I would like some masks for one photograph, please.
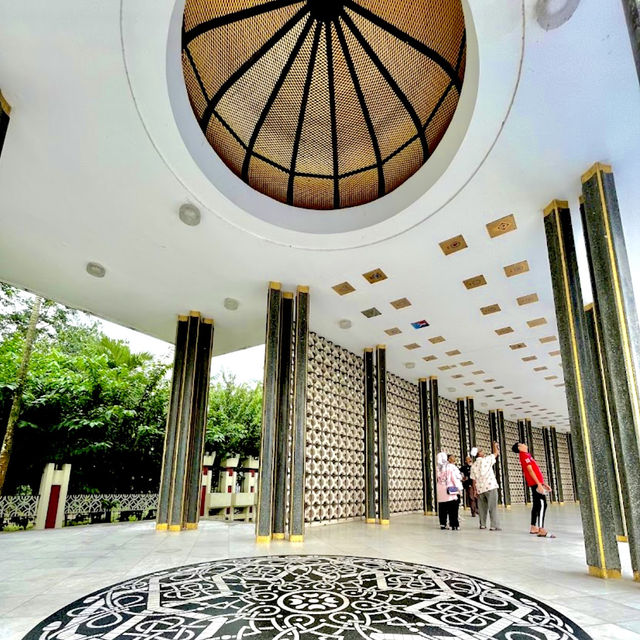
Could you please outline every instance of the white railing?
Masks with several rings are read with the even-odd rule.
[[[67,496],[65,504],[65,516],[73,515],[98,513],[108,511],[122,512],[137,511],[145,511],[157,508],[158,498],[158,494],[97,494],[81,495],[77,494]]]
[[[4,519],[8,520],[14,517],[27,517],[30,519],[35,519],[39,496],[37,495],[9,495],[7,496],[0,496],[0,519]]]

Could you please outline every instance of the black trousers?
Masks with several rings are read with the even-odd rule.
[[[458,499],[439,503],[438,504],[438,512],[440,524],[442,526],[446,526],[448,519],[450,527],[455,528],[459,527],[459,507],[460,501]]]
[[[531,524],[533,527],[544,528],[545,519],[547,508],[547,502],[546,495],[540,494],[537,490],[535,486],[530,487],[532,501]]]

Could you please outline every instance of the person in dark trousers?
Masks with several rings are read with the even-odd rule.
[[[441,530],[448,529],[447,524],[448,519],[451,530],[455,531],[459,530],[459,520],[458,513],[460,501],[459,498],[463,490],[462,482],[460,472],[456,465],[454,456],[442,452],[437,455],[437,490],[438,512]]]
[[[532,503],[530,534],[540,537],[556,537],[549,534],[545,528],[545,519],[547,508],[547,504],[546,493],[551,490],[550,486],[544,482],[542,473],[537,463],[528,450],[528,446],[524,443],[517,442],[512,446],[512,451],[518,454],[525,480],[530,491]]]
[[[478,510],[477,494],[475,490],[471,476],[471,466],[473,461],[471,456],[467,456],[465,460],[465,464],[461,465],[460,469],[462,476],[463,486],[471,512],[472,517],[476,517]]]

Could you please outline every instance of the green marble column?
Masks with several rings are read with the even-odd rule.
[[[437,513],[437,454],[442,451],[442,446],[439,413],[439,406],[438,383],[437,377],[433,376],[429,378],[429,421],[431,429],[431,467],[433,483],[433,487],[434,505]]]
[[[460,445],[460,457],[459,464],[464,464],[465,459],[468,454],[469,449],[468,426],[467,428],[465,398],[457,398],[457,409],[458,425]]]
[[[603,361],[603,356],[601,348],[595,305],[590,304],[585,306],[585,322],[586,332],[592,351],[592,357],[597,371],[596,376],[596,384],[597,392],[605,409],[609,438],[606,446],[599,454],[607,457],[607,463],[613,470],[614,486],[611,487],[612,491],[611,499],[619,541],[627,541],[626,519],[624,513],[623,491],[621,485],[617,458],[624,454],[620,451],[616,456],[613,422],[615,420],[609,400],[609,392],[614,382],[608,374],[606,365]]]
[[[273,508],[274,480],[278,407],[278,386],[280,339],[280,325],[282,298],[281,284],[277,282],[270,282],[268,291],[266,325],[263,397],[262,430],[259,472],[258,501],[256,523],[256,541],[260,543],[269,542],[272,536],[273,524]]]
[[[171,500],[172,488],[175,481],[175,471],[174,467],[177,439],[178,417],[182,393],[183,373],[185,359],[188,328],[188,316],[178,316],[174,353],[174,358],[171,389],[164,446],[156,525],[157,529],[163,531],[168,529],[169,521],[169,508]]]
[[[640,81],[640,0],[622,0],[622,2],[627,22],[631,45],[638,77]]]
[[[546,477],[551,489],[550,502],[558,502],[555,472],[553,461],[550,432],[548,427],[542,427],[542,434],[543,446],[545,454],[546,464]]]
[[[579,503],[579,491],[577,481],[577,476],[575,462],[573,440],[570,433],[566,433],[568,434],[564,434],[567,440],[568,449],[572,484],[573,492],[575,501]]]
[[[428,382],[426,378],[419,379],[419,399],[421,442],[422,469],[423,491],[423,507],[425,515],[435,515],[437,508],[434,502],[434,481],[432,472],[431,455],[431,451],[430,410],[428,392]]]
[[[387,415],[386,347],[379,344],[376,348],[376,387],[377,409],[376,415],[377,429],[377,456],[379,524],[389,524],[390,518],[389,491],[388,458]]]
[[[590,574],[604,578],[620,577],[620,562],[617,546],[615,521],[611,504],[610,480],[613,470],[607,467],[605,458],[596,454],[606,446],[609,431],[596,395],[594,367],[587,344],[581,291],[569,208],[566,202],[554,200],[544,211],[544,221],[555,306],[565,378],[567,400],[574,443],[574,450],[581,501],[581,511],[587,563]]]
[[[466,397],[466,408],[468,431],[469,442],[470,448],[477,446],[477,438],[476,431],[475,412],[474,401],[473,397]]]
[[[535,458],[536,454],[534,443],[533,434],[533,429],[531,421],[529,418],[525,419],[525,423],[526,441],[530,454]]]
[[[285,539],[286,514],[288,485],[287,480],[288,472],[289,450],[291,394],[292,356],[292,337],[294,302],[292,292],[283,292],[281,301],[279,349],[278,358],[278,376],[274,471],[273,504],[273,526],[272,539],[277,540]]]
[[[638,386],[638,366],[640,355],[640,333],[622,222],[618,206],[615,183],[611,167],[598,163],[582,176],[582,190],[584,201],[584,227],[599,330],[606,369],[610,382],[610,404],[612,409],[614,437],[617,448],[619,469],[630,554],[635,579],[640,581],[640,472],[640,392]]]
[[[490,450],[484,453],[488,455],[491,451],[493,446],[493,442],[499,442],[498,427],[498,416],[496,410],[490,410],[489,415]],[[500,457],[496,463],[495,471],[496,479],[499,485],[499,502],[504,504],[503,479],[501,471],[501,462]]]
[[[365,427],[365,519],[367,524],[374,524],[376,520],[376,455],[375,448],[376,434],[375,411],[375,381],[373,349],[367,347],[364,351],[365,403],[364,409]]]
[[[507,452],[508,452],[506,440],[504,418],[503,410],[497,410],[496,415],[496,422],[497,440],[500,454],[497,463],[499,466],[498,470],[500,475],[502,491],[502,502],[506,509],[511,509],[510,482],[508,468],[509,462]]]
[[[523,443],[528,445],[528,439],[525,420],[523,419],[517,419],[518,436],[519,442]],[[523,475],[524,498],[525,504],[529,504],[531,500],[527,483]]]
[[[299,286],[297,291],[296,304],[295,340],[293,407],[293,428],[291,458],[291,474],[289,538],[290,542],[302,542],[304,538],[305,480],[306,417],[307,378],[309,331],[309,289],[305,286]]]
[[[556,473],[555,477],[556,485],[556,491],[557,499],[560,504],[564,504],[564,494],[560,463],[556,428],[552,426],[550,429],[550,438],[553,462]],[[573,454],[571,442],[568,442],[568,449],[573,480],[575,477],[575,472],[573,468]],[[574,495],[577,495],[574,488]]]
[[[213,349],[214,327],[213,320],[204,318],[200,322],[198,337],[193,406],[190,430],[190,442],[188,462],[189,473],[186,500],[186,529],[197,529],[200,516],[200,505],[203,470],[204,447],[207,423],[211,362]]]

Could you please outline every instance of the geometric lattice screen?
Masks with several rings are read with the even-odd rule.
[[[187,93],[195,116],[210,146],[233,172],[253,188],[281,202],[309,209],[334,209],[363,204],[389,193],[414,173],[430,158],[449,126],[457,106],[464,78],[466,47],[464,18],[461,0],[263,0],[186,0],[182,36],[182,64]]]

